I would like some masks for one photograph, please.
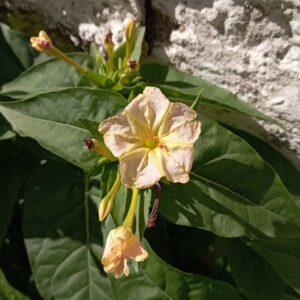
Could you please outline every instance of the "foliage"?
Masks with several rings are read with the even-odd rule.
[[[0,41],[1,80],[0,109],[1,196],[0,227],[0,266],[4,273],[0,273],[1,299],[107,299],[230,299],[234,300],[245,299],[300,299],[300,239],[299,172],[285,157],[257,137],[263,138],[263,131],[255,120],[278,123],[222,88],[171,67],[147,60],[140,60],[141,70],[136,83],[132,77],[120,84],[124,68],[113,79],[107,71],[101,85],[95,84],[95,80],[61,61],[51,58],[38,63],[26,37],[1,24]],[[149,253],[149,258],[138,266],[132,262],[130,275],[117,280],[103,271],[100,261],[108,232],[123,221],[130,204],[131,191],[122,186],[116,195],[111,215],[103,224],[99,224],[97,208],[100,201],[109,191],[117,175],[117,163],[107,161],[83,147],[84,140],[92,136],[100,140],[97,128],[101,121],[121,111],[127,104],[146,85],[159,86],[170,99],[192,105],[199,92],[198,113],[202,126],[202,133],[195,146],[195,157],[190,182],[186,184],[173,184],[161,182],[162,191],[156,228],[147,228],[148,215],[156,194],[154,190],[148,189],[140,193],[135,222],[135,232]],[[15,231],[19,232],[18,241],[25,244],[24,265],[30,263],[29,274],[22,276],[22,286],[9,275],[13,266],[5,263]],[[93,45],[91,54],[75,53],[69,55],[73,60],[97,74],[107,66]],[[144,32],[142,26],[137,32],[132,58],[139,60]],[[116,69],[124,59],[127,45],[121,45],[115,52],[113,64]],[[28,279],[31,275],[35,285]],[[22,295],[16,288],[28,296]]]

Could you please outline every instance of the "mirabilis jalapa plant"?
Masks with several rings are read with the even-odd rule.
[[[266,143],[266,137],[253,118],[277,123],[223,88],[149,58],[141,57],[141,49],[145,28],[130,20],[125,29],[125,43],[116,48],[110,31],[103,40],[104,55],[93,43],[90,53],[71,53],[67,55],[56,47],[46,32],[41,31],[38,36],[31,38],[31,44],[36,50],[55,57],[43,61],[44,55],[39,56],[37,64],[27,36],[21,35],[4,26],[0,41],[0,51],[10,49],[1,45],[5,39],[18,56],[9,51],[6,58],[11,58],[10,65],[17,64],[7,80],[0,75],[2,81],[0,105],[0,141],[2,185],[1,184],[0,237],[3,241],[13,212],[10,186],[2,193],[8,179],[7,168],[13,167],[9,181],[26,201],[22,216],[23,236],[32,274],[39,293],[46,299],[127,299],[138,295],[138,299],[177,299],[234,300],[249,299],[296,300],[299,293],[300,245],[299,173],[289,161]],[[24,149],[35,155],[34,164],[28,155],[16,161],[14,155]],[[23,173],[26,181],[23,188],[20,178]],[[98,261],[101,254],[103,269]],[[12,162],[6,160],[13,153]]]
[[[132,231],[132,225],[134,219],[139,190],[149,188],[157,185],[163,176],[170,183],[187,183],[189,179],[189,173],[192,167],[194,156],[194,144],[200,135],[200,122],[195,119],[197,114],[193,109],[182,103],[171,103],[157,87],[145,87],[144,91],[132,100],[122,112],[103,121],[99,126],[99,132],[103,135],[104,143],[95,139],[86,140],[86,147],[111,161],[118,159],[120,176],[118,175],[111,189],[99,205],[99,220],[103,221],[111,211],[115,197],[121,182],[128,188],[132,189],[132,200],[126,217],[122,225],[110,232],[108,236],[102,260],[105,272],[112,272],[116,278],[130,273],[127,263],[129,258],[138,262],[146,259],[148,255]],[[127,25],[125,34],[126,38],[126,52],[124,61],[120,61],[118,70],[114,71],[114,45],[111,31],[105,36],[105,47],[108,57],[107,63],[99,54],[100,64],[100,75],[82,67],[68,57],[55,47],[46,32],[41,31],[38,37],[31,37],[32,47],[41,52],[51,54],[73,66],[96,85],[110,79],[113,83],[110,87],[114,90],[119,89],[127,75],[131,80],[126,83],[139,82],[141,78],[138,73],[139,66],[137,62],[130,59],[131,52],[133,48],[135,29],[135,22],[133,18]],[[107,76],[106,80],[101,80],[102,76]]]

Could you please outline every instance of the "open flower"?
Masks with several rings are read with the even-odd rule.
[[[146,87],[143,93],[138,95],[122,112],[114,116],[103,121],[99,126],[99,130],[104,136],[104,141],[106,145],[120,162],[120,171],[122,183],[129,187],[135,187],[140,189],[152,186],[165,176],[170,182],[176,182],[185,183],[189,181],[189,173],[192,166],[194,155],[194,147],[193,145],[198,138],[200,133],[200,122],[196,120],[196,112],[183,103],[171,103],[158,88],[152,87]]]
[[[148,257],[148,253],[144,250],[139,241],[133,233],[131,229],[123,225],[121,225],[115,229],[111,230],[107,238],[103,256],[102,259],[102,263],[104,267],[105,272],[109,273],[113,273],[116,278],[120,278],[123,274],[128,276],[129,272],[127,261],[129,258],[138,262],[144,261]]]

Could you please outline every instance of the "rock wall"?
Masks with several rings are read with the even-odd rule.
[[[103,36],[110,27],[117,41],[121,42],[123,29],[127,19],[133,16],[140,22],[146,22],[149,29],[147,38],[151,54],[175,65],[180,69],[187,71],[228,88],[266,113],[281,120],[286,127],[285,131],[274,125],[264,125],[272,135],[280,138],[294,154],[294,159],[300,159],[300,0],[170,0],[166,1],[160,0],[123,0],[88,0],[84,1],[78,0],[14,0],[6,1],[0,0],[0,5],[13,9],[17,8],[36,11],[42,14],[50,27],[59,27],[69,34],[74,42],[83,44],[93,40],[100,44]]]

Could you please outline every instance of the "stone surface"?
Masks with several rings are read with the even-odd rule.
[[[69,34],[72,40],[76,44],[85,44],[94,41],[99,44],[102,44],[104,35],[111,29],[114,35],[114,40],[117,44],[122,41],[124,33],[124,27],[130,17],[135,17],[138,22],[144,20],[144,8],[139,0],[87,0],[11,0],[0,0],[0,6],[5,7],[11,10],[18,9],[29,11],[37,12],[43,16],[48,27],[51,28],[61,28],[65,33]]]
[[[300,159],[300,1],[252,0],[247,1],[235,0],[170,0],[166,1],[152,0],[152,6],[155,22],[153,22],[156,34],[152,46],[152,54],[170,61],[181,69],[187,71],[228,88],[242,98],[250,102],[267,114],[276,117],[282,121],[286,127],[286,132],[274,125],[265,125],[268,130],[288,145]],[[167,33],[163,35],[159,34],[163,29]]]
[[[20,8],[28,11],[36,11],[43,15],[48,26],[62,29],[76,43],[84,44],[93,40],[100,44],[107,29],[112,29],[115,41],[120,42],[122,38],[124,25],[129,17],[133,16],[139,21],[143,22],[146,14],[147,26],[151,28],[148,32],[148,41],[150,45],[150,54],[176,65],[179,69],[193,73],[229,89],[267,114],[276,117],[284,123],[286,130],[270,124],[264,125],[270,133],[270,140],[273,135],[280,138],[293,152],[292,156],[300,161],[300,0],[294,0],[152,0],[105,0],[62,0],[8,0],[0,0],[0,5],[11,9]]]

